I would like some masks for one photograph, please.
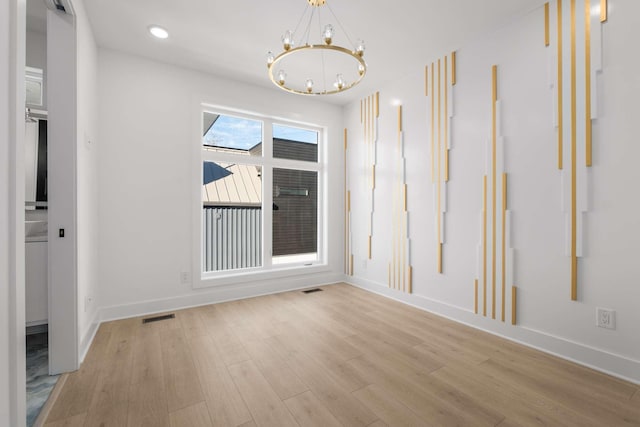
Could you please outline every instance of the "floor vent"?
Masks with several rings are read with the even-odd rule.
[[[323,290],[319,288],[315,288],[313,289],[303,290],[302,292],[306,294],[318,292],[320,292]]]
[[[169,314],[152,317],[143,319],[142,322],[144,324],[154,322],[171,319],[175,318],[175,314],[171,313],[173,314]]]

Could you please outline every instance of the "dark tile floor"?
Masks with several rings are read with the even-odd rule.
[[[43,406],[47,400],[57,381],[59,376],[52,376],[48,375],[48,332],[26,335],[26,378],[27,382],[26,386],[27,398],[27,426],[33,426]]]

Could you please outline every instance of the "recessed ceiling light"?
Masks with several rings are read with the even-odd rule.
[[[167,30],[157,25],[152,25],[148,27],[149,32],[155,37],[160,39],[164,39],[168,38],[169,34]]]

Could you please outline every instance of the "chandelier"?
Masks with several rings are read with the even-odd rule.
[[[271,50],[267,55],[268,74],[271,81],[280,88],[288,92],[305,95],[327,95],[346,91],[359,83],[366,73],[367,67],[363,57],[365,48],[363,40],[352,41],[326,0],[307,0],[308,4],[295,29],[286,31],[282,37],[283,51],[276,56]],[[320,15],[324,5],[340,29],[342,34],[351,48],[341,46],[336,43],[336,32],[333,25],[328,23],[323,24],[324,17]],[[305,21],[307,26],[300,26]]]

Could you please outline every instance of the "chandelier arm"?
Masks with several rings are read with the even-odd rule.
[[[307,13],[307,11],[309,7],[308,5],[305,5],[305,8],[293,32],[294,37],[296,33],[297,33],[298,29],[304,18]]]
[[[308,22],[304,32],[302,33],[301,42],[304,38],[306,43],[304,44],[309,45],[310,33],[310,29],[313,19],[315,12],[315,8],[312,8],[312,11]],[[306,35],[306,40],[305,38]]]
[[[336,21],[352,47],[355,49],[356,45],[354,44],[345,28],[344,28],[334,12],[333,11],[328,1],[325,4],[328,8],[330,12],[333,16]]]

